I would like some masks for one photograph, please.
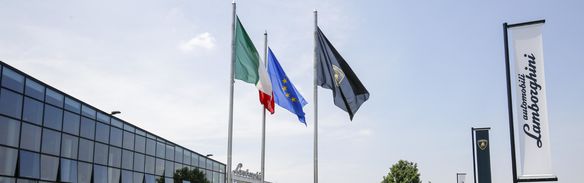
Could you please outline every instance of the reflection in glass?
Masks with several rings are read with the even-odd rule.
[[[42,85],[28,78],[26,80],[26,86],[25,93],[26,95],[37,99],[43,101],[44,99],[44,95],[45,87]]]
[[[107,143],[109,142],[109,135],[110,129],[109,125],[101,123],[96,123],[96,136],[95,140],[100,142]]]
[[[145,153],[146,144],[145,143],[145,137],[139,135],[135,135],[135,151],[142,153]]]
[[[112,127],[110,133],[110,144],[116,146],[121,147],[122,145],[122,130],[114,127]]]
[[[165,161],[165,177],[173,177],[174,173],[174,163],[171,161],[167,161],[169,160]]]
[[[75,99],[67,98],[69,97],[65,98],[65,109],[78,114],[80,113],[81,104],[77,101]]]
[[[46,91],[46,100],[45,102],[59,107],[62,108],[63,106],[63,99],[64,99],[63,95],[51,89],[47,88]]]
[[[175,161],[177,162],[181,162],[182,164],[182,160],[183,154],[182,156],[183,152],[183,149],[179,147],[175,147]]]
[[[63,182],[73,182],[77,181],[77,162],[75,161],[70,160],[66,159],[61,159],[60,174],[60,180]]]
[[[133,150],[134,146],[134,134],[130,133],[131,132],[124,131],[123,134],[123,147],[126,149]]]
[[[155,172],[155,161],[154,157],[149,156],[145,156],[145,172],[149,174],[154,174]]]
[[[78,142],[78,138],[70,135],[64,134],[62,134],[61,154],[61,156],[73,159],[75,159],[77,158]]]
[[[57,177],[59,162],[59,158],[50,156],[42,155],[41,156],[41,179],[43,180],[52,181],[56,181]]]
[[[10,176],[14,176],[17,162],[18,151],[15,149],[0,146],[0,175]]]
[[[143,183],[144,175],[145,174],[139,173],[134,173],[133,183]]]
[[[143,172],[144,170],[144,155],[136,153],[134,155],[134,169],[132,169],[136,171]]]
[[[154,156],[156,151],[156,142],[153,140],[148,138],[146,144],[146,154]]]
[[[41,128],[36,126],[31,125],[26,123],[22,123],[20,148],[29,150],[37,152],[40,151],[41,135]]]
[[[46,129],[43,129],[42,138],[42,152],[45,153],[58,156],[60,153],[60,151],[61,133],[53,130],[48,129],[44,128]]]
[[[71,134],[78,135],[79,135],[80,120],[80,116],[76,114],[66,111],[64,112],[63,123],[63,131]]]
[[[157,142],[156,155],[159,158],[164,158],[165,156],[165,147],[166,147],[163,143],[159,142]]]
[[[123,169],[132,170],[133,162],[134,158],[133,157],[133,152],[127,150],[123,150],[122,159],[122,167]]]
[[[2,77],[2,86],[12,89],[16,91],[21,92],[23,91],[24,83],[24,76],[23,76],[12,70],[5,67],[3,68]]]
[[[117,119],[115,118],[111,118],[111,125],[117,127],[121,129],[123,128],[123,123]]]
[[[22,119],[25,121],[40,125],[42,124],[43,112],[43,104],[40,102],[36,100],[26,97],[24,99],[24,104],[23,115]]]
[[[78,162],[78,182],[81,183],[88,183],[91,181],[92,165],[92,164],[80,162]]]
[[[166,162],[162,159],[157,158],[156,161],[156,175],[161,176],[162,176],[164,172],[165,163]]]
[[[37,153],[35,153],[27,151],[22,151],[21,149],[20,153],[19,164],[19,173],[21,177],[34,178],[38,179],[39,177],[40,179],[40,155]]]
[[[93,162],[93,155],[94,149],[93,151],[94,146],[94,142],[92,141],[87,140],[83,139],[80,139],[79,146],[79,160],[90,162]]]
[[[166,145],[166,159],[169,160],[174,160],[174,147],[170,145]]]
[[[101,112],[97,112],[97,121],[102,122],[108,124],[110,123],[110,117],[108,115]]]
[[[109,153],[108,163],[109,165],[114,167],[119,168],[121,164],[121,156],[122,154],[121,149],[110,146]]]
[[[94,159],[95,163],[105,165],[107,165],[108,161],[108,146],[100,143],[95,143],[95,148]]]
[[[82,115],[92,119],[95,119],[96,117],[96,113],[95,109],[92,108],[88,106],[84,105],[82,105]]]
[[[132,171],[122,170],[122,183],[133,183],[133,173]]]
[[[44,126],[47,127],[57,130],[61,131],[62,122],[62,118],[63,112],[61,109],[48,105],[45,104],[44,117]]]
[[[81,117],[81,124],[80,135],[83,137],[91,139],[94,139],[95,129],[95,122],[94,120],[83,117]]]
[[[21,115],[22,107],[22,95],[5,89],[1,89],[0,92],[0,114],[8,115],[8,116],[20,119]]]
[[[96,183],[107,183],[108,174],[107,169],[105,166],[94,165],[94,171],[93,182]]]
[[[108,168],[108,182],[113,183],[115,183],[119,182],[120,178],[120,170],[115,168]]]
[[[150,175],[146,174],[145,177],[145,181],[143,182],[148,183],[156,183],[156,177],[154,175]]]
[[[19,137],[20,131],[20,126],[21,122],[14,120],[10,118],[7,118],[3,116],[0,116],[0,144],[5,145],[16,147],[18,146]]]

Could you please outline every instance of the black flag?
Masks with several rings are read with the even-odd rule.
[[[490,154],[489,133],[488,129],[477,129],[479,130],[475,130],[475,138],[476,136],[475,146],[477,149],[476,154],[477,160],[477,167],[478,183],[491,183],[491,177]]]
[[[351,121],[362,103],[369,99],[369,93],[367,90],[346,62],[325,36],[318,27],[318,33],[316,46],[317,52],[317,75],[318,83],[321,87],[333,90],[334,104],[340,108],[349,113]]]

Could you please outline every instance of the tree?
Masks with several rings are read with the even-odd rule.
[[[205,174],[201,171],[197,169],[194,169],[190,170],[186,167],[181,169],[176,170],[173,177],[174,183],[181,183],[184,181],[188,181],[191,183],[210,183],[210,181],[206,179]],[[161,177],[155,181],[157,181],[157,183],[165,183],[165,178]]]
[[[383,177],[383,179],[381,183],[421,183],[420,178],[420,174],[418,171],[417,164],[415,163],[404,160],[400,160],[390,168],[390,172],[388,172],[388,175]]]

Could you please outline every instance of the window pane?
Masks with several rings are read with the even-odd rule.
[[[94,159],[95,163],[101,164],[103,165],[107,165],[108,159],[108,146],[100,143],[95,143],[95,148]]]
[[[150,156],[145,156],[145,172],[150,174],[154,174],[155,172],[155,158]]]
[[[45,88],[44,86],[32,80],[27,78],[26,81],[26,88],[25,93],[26,95],[37,99],[42,101],[44,100],[44,96]]]
[[[42,139],[42,152],[44,153],[51,154],[59,157],[60,151],[61,133],[56,131],[50,130],[45,128],[44,130],[43,128]]]
[[[118,183],[120,179],[120,170],[115,168],[108,168],[108,182],[113,183]]]
[[[101,123],[96,123],[96,140],[100,142],[107,143],[109,142],[109,135],[110,129],[109,125],[108,125]]]
[[[22,126],[21,137],[20,148],[29,150],[37,152],[40,151],[41,133],[41,128],[36,126],[31,125],[23,122]]]
[[[124,131],[123,140],[123,146],[126,150],[127,149],[133,150],[134,146],[134,134],[130,133],[131,132]]]
[[[123,169],[132,170],[133,166],[133,152],[127,150],[123,150],[122,163],[122,167]]]
[[[194,166],[198,166],[199,157],[198,154],[194,153],[192,153],[192,160],[191,165]]]
[[[145,141],[145,137],[137,135],[135,135],[135,151],[142,153],[145,153],[145,145],[146,147]]]
[[[212,162],[213,164],[212,160],[208,159],[206,161],[206,168],[209,169],[213,169],[213,165]]]
[[[110,123],[110,117],[106,114],[101,112],[97,112],[97,121],[102,122],[108,124]]]
[[[132,132],[136,131],[135,130],[135,128],[128,124],[123,124],[123,126],[124,130]]]
[[[75,161],[70,160],[66,159],[61,159],[60,174],[60,180],[63,182],[73,182],[77,181],[77,162]]]
[[[183,149],[179,147],[175,147],[175,161],[178,162],[182,162],[183,153]]]
[[[174,147],[170,145],[166,145],[166,159],[169,160],[174,160]]]
[[[64,97],[63,95],[51,89],[48,89],[47,87],[46,94],[46,98],[45,102],[59,107],[61,108],[63,107],[63,103]]]
[[[145,174],[139,173],[134,173],[133,183],[143,183],[144,175]]]
[[[164,158],[165,156],[165,147],[166,147],[163,143],[159,142],[157,142],[156,155],[159,158]]]
[[[171,161],[167,160],[166,162],[165,160],[165,177],[173,177],[174,171],[173,173],[174,169],[174,163]]]
[[[36,124],[40,125],[42,124],[43,112],[43,104],[40,102],[36,100],[26,97],[24,99],[24,108],[22,120]]]
[[[156,177],[152,175],[147,175],[149,174],[145,175],[145,181],[143,182],[148,183],[156,183]]]
[[[94,120],[83,117],[82,116],[81,121],[80,136],[91,139],[94,139],[95,127],[95,122]]]
[[[180,169],[182,168],[182,164],[178,163],[175,162],[174,164],[174,168],[173,172],[175,172]]]
[[[68,98],[69,97],[65,98],[65,109],[70,110],[68,111],[74,112],[78,114],[80,113],[81,105],[79,102],[74,99]]]
[[[95,109],[92,108],[88,106],[84,105],[82,105],[82,115],[92,119],[95,119],[96,113]]]
[[[189,165],[191,165],[191,152],[189,152],[189,151],[185,149],[184,152],[183,159],[183,163]]]
[[[41,179],[49,181],[56,181],[58,170],[59,162],[59,158],[50,156],[42,155],[41,156]]]
[[[199,160],[198,167],[205,168],[205,164],[206,166],[205,162],[205,158],[201,156],[199,156]]]
[[[146,133],[143,131],[139,129],[136,129],[135,133],[138,135],[145,136],[146,136]]]
[[[121,156],[122,154],[121,149],[110,146],[109,153],[108,164],[111,166],[115,166],[113,167],[119,168],[121,165]]]
[[[87,140],[83,139],[80,139],[79,148],[79,160],[90,162],[93,162],[93,155],[94,149],[93,151],[94,146],[94,142],[92,141]]]
[[[16,149],[9,148],[0,146],[0,175],[10,176],[14,176],[17,162],[17,158],[18,152]]]
[[[34,178],[38,179],[39,177],[40,179],[40,156],[38,153],[34,153],[27,151],[22,151],[21,149],[20,153],[19,164],[19,173],[21,177]]]
[[[12,70],[5,67],[3,68],[2,77],[2,86],[12,89],[19,92],[23,92],[24,82],[24,76],[23,76]]]
[[[64,134],[62,134],[61,154],[61,156],[73,159],[77,159],[78,142],[78,138],[70,135]]]
[[[147,139],[146,150],[146,154],[154,156],[155,154],[156,147],[156,143],[155,141],[151,139]]]
[[[13,178],[4,177],[0,177],[0,183],[15,183],[15,179]]]
[[[121,129],[123,128],[123,123],[117,119],[113,118],[111,118],[111,125],[117,127]]]
[[[62,117],[63,113],[62,109],[61,109],[48,105],[45,104],[44,121],[44,126],[47,127],[57,130],[61,131],[62,121]]]
[[[5,89],[1,89],[0,92],[0,113],[3,114],[8,115],[8,116],[20,119],[22,107],[22,95]]]
[[[8,118],[1,116],[0,117],[0,144],[5,145],[16,147],[18,146],[19,137],[20,131],[20,126],[21,122]]]
[[[122,170],[122,183],[133,183],[133,173],[132,171]]]
[[[122,145],[122,130],[117,128],[112,127],[111,129],[110,140],[110,144],[116,146],[121,147]]]
[[[78,135],[79,135],[80,120],[80,116],[76,114],[66,111],[64,113],[63,131],[71,134]]]
[[[94,171],[93,182],[96,183],[107,183],[107,179],[108,175],[107,168],[104,166],[94,165]]]
[[[143,172],[144,170],[144,155],[143,155],[136,153],[134,155],[134,169],[132,169],[136,171]]]
[[[92,165],[87,163],[79,162],[78,163],[78,182],[81,183],[88,183],[91,181]]]
[[[165,163],[166,162],[162,159],[157,158],[156,161],[156,175],[161,176],[162,176],[164,172]]]

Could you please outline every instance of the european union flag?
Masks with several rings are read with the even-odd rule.
[[[270,48],[269,47],[268,56],[268,71],[272,84],[273,92],[275,100],[275,103],[284,108],[297,115],[299,120],[306,125],[305,118],[305,114],[303,111],[303,106],[307,104],[306,100],[300,94],[286,75]]]

